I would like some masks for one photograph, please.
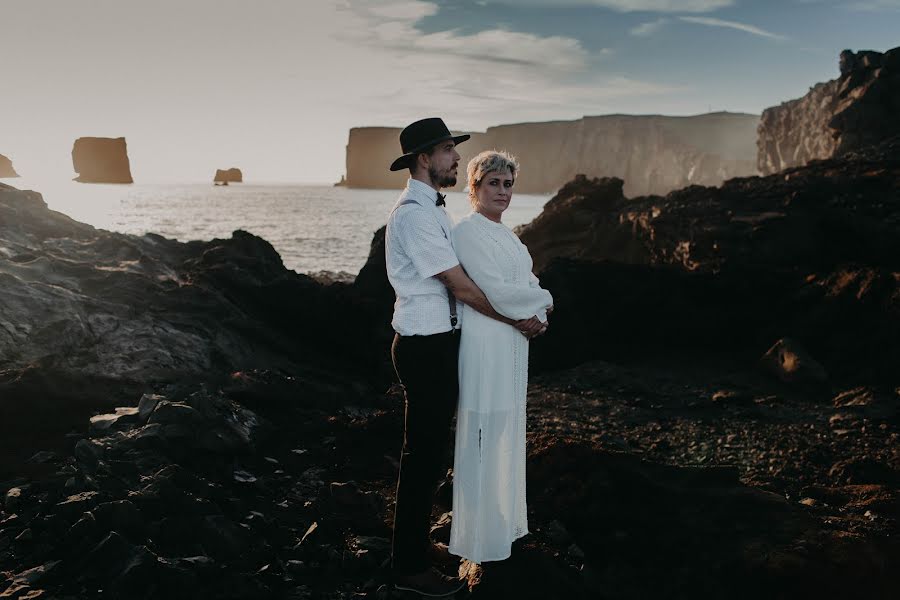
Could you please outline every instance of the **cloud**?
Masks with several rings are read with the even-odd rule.
[[[665,25],[671,21],[667,18],[661,18],[653,21],[642,23],[634,27],[630,31],[631,34],[637,36],[648,36],[657,32]]]
[[[698,24],[715,27],[721,27],[730,28],[765,37],[782,40],[787,39],[785,36],[769,32],[756,27],[738,22],[706,17],[682,16],[678,18],[683,21]]]
[[[588,54],[577,40],[560,36],[544,37],[523,33],[497,29],[484,31],[471,35],[461,36],[451,31],[442,32],[421,36],[413,42],[415,48],[434,53],[449,53],[476,60],[573,70],[584,68],[587,63]]]
[[[480,128],[501,123],[552,118],[572,118],[614,110],[613,105],[622,98],[651,97],[676,91],[676,87],[603,73],[596,67],[608,60],[613,51],[607,48],[589,51],[577,39],[564,36],[544,36],[498,28],[472,33],[450,30],[427,33],[418,26],[419,15],[428,13],[427,2],[405,3],[403,9],[393,7],[389,1],[357,7],[347,3],[347,12],[335,37],[352,57],[353,70],[354,94],[347,102],[364,100],[373,109],[369,121],[360,124],[403,124],[415,116],[439,113],[445,116],[452,127]]]
[[[852,10],[868,12],[893,12],[900,11],[900,0],[870,0],[863,2],[853,2],[846,5],[846,8]]]
[[[733,0],[490,0],[484,3],[496,3],[511,4],[517,7],[525,6],[558,8],[562,7],[591,6],[607,8],[621,12],[652,12],[675,13],[707,13],[736,4]]]
[[[373,3],[369,4],[367,9],[370,14],[374,16],[389,19],[394,19],[416,21],[436,13],[438,9],[437,5],[432,3],[415,0],[414,0],[387,3]]]

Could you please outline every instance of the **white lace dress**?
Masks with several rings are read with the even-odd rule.
[[[457,422],[450,552],[477,563],[502,560],[510,556],[512,542],[528,533],[526,506],[526,403],[528,356],[528,340],[513,327],[489,318],[460,303],[462,330],[459,358],[460,393]],[[538,280],[532,273],[532,260],[527,249],[510,229],[477,213],[471,213],[457,224],[452,233],[453,245],[461,264],[473,281],[481,288],[496,311],[509,318],[518,320],[536,316],[546,322],[546,311],[552,304],[551,293],[540,288]]]

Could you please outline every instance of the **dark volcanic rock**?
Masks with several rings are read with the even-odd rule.
[[[74,169],[79,175],[74,181],[89,183],[133,183],[125,138],[108,138],[84,137],[75,141],[72,152],[73,165]]]
[[[29,457],[37,448],[19,444],[35,434],[57,436],[95,412],[132,402],[156,386],[186,379],[219,380],[234,372],[266,367],[294,373],[318,373],[323,380],[345,379],[365,384],[378,382],[386,351],[372,349],[375,328],[371,304],[343,283],[325,286],[285,268],[270,243],[240,230],[230,239],[182,243],[151,234],[139,237],[99,230],[49,210],[39,194],[4,186],[0,188],[0,395],[0,441]],[[95,427],[113,427],[119,420],[136,418],[125,414],[96,421]],[[39,437],[29,443],[43,444]]]
[[[243,182],[241,169],[235,168],[230,168],[226,170],[218,169],[217,170],[214,177],[214,182],[226,182],[224,183]]]
[[[583,562],[582,585],[593,594],[611,598],[664,597],[762,597],[776,589],[783,593],[828,597],[854,593],[860,576],[870,576],[871,593],[884,598],[896,579],[878,567],[878,555],[892,546],[886,542],[879,551],[864,543],[859,544],[815,525],[815,519],[799,505],[792,505],[784,497],[740,484],[735,468],[673,467],[646,462],[633,455],[609,451],[595,444],[559,441],[553,436],[534,439],[529,458],[529,494],[538,520],[559,519],[574,538],[577,552],[568,551],[576,561]],[[673,524],[686,535],[667,535]]]
[[[11,178],[19,176],[13,167],[11,160],[5,156],[0,155],[0,178]]]
[[[853,52],[846,50],[840,54],[840,78],[815,85],[804,97],[764,110],[760,121],[758,132],[758,166],[761,173],[767,175],[787,168],[805,165],[811,160],[831,158],[878,143],[900,133],[900,47],[882,53],[870,51]]]
[[[885,380],[895,380],[894,356],[900,354],[900,166],[900,137],[864,151],[786,171],[780,175],[729,180],[719,188],[690,187],[662,197],[623,198],[619,180],[577,178],[552,199],[539,217],[518,232],[533,254],[542,282],[554,295],[556,308],[548,334],[533,345],[533,366],[570,366],[591,357],[658,356],[690,350],[709,355],[754,360],[783,337],[793,337],[833,375],[863,374]]]

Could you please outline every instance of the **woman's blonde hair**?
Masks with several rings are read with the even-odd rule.
[[[480,153],[470,160],[467,167],[468,193],[470,203],[474,209],[477,205],[477,199],[476,190],[486,175],[490,173],[508,170],[515,181],[519,166],[517,159],[505,151],[489,150]]]

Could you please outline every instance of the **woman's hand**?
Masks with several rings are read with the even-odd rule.
[[[524,335],[529,339],[542,334],[547,330],[547,324],[540,321],[536,315],[530,318],[518,321],[515,323],[515,327]]]

